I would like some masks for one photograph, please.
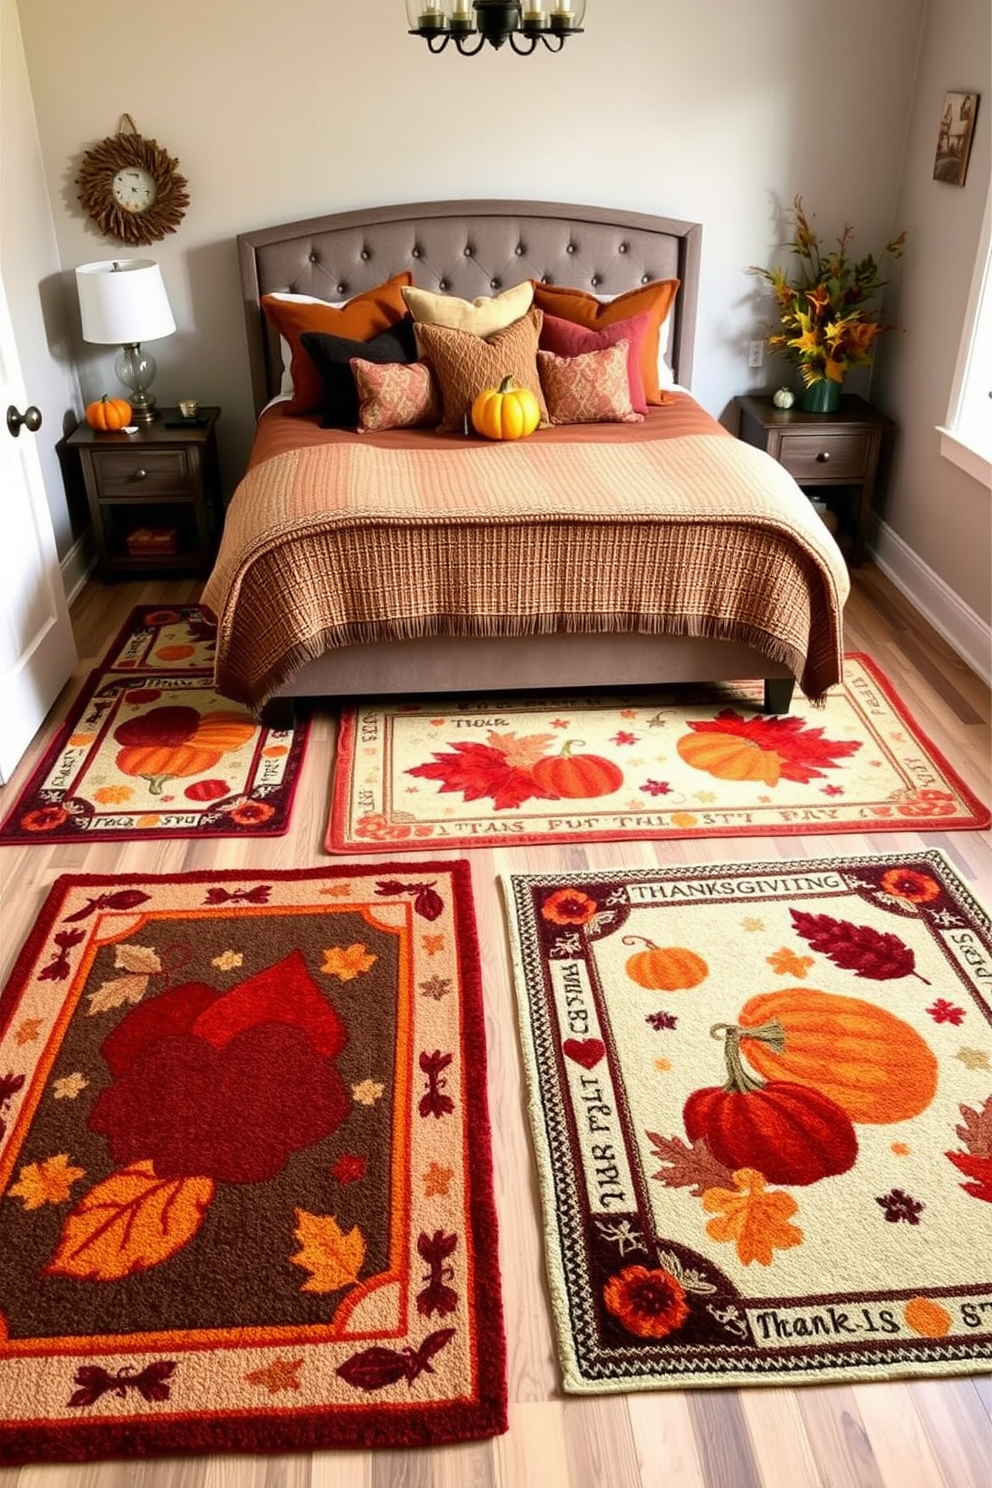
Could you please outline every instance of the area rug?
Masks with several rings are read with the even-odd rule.
[[[787,717],[762,714],[760,690],[723,687],[676,694],[467,702],[347,709],[342,716],[325,850],[331,853],[415,850],[426,841],[458,847],[597,841],[981,828],[990,824],[990,813],[924,735],[877,666],[864,654],[845,657],[845,680],[818,709],[798,697]]]
[[[403,867],[136,877],[62,877],[54,884],[0,1001],[0,1314],[0,1460],[7,1463],[196,1452],[297,1452],[328,1447],[412,1447],[489,1436],[505,1430],[506,1386],[485,1076],[485,1042],[477,941],[467,864],[407,861]]]
[[[992,1361],[992,949],[990,919],[940,853],[595,873],[506,877],[530,1114],[542,1197],[546,1254],[564,1385],[573,1392],[780,1384],[980,1372]]]
[[[245,707],[219,696],[212,687],[214,628],[197,607],[153,608],[137,607],[109,649],[101,666],[90,674],[72,708],[0,828],[0,844],[64,843],[97,838],[124,841],[147,838],[273,836],[285,833],[310,730],[307,721],[291,729],[265,729]]]

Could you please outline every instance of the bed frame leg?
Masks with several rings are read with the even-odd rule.
[[[794,690],[794,678],[764,678],[764,696],[763,711],[767,714],[788,714]]]
[[[294,728],[296,723],[296,713],[295,702],[292,697],[275,697],[268,700],[264,705],[261,711],[261,722],[265,728],[277,730],[290,730]]]

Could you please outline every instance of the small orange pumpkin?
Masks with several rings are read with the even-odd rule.
[[[130,425],[132,410],[131,406],[126,400],[110,397],[105,394],[100,399],[90,403],[85,409],[85,418],[90,427],[99,431],[116,431]]]
[[[683,736],[677,742],[677,752],[687,764],[725,780],[762,782],[768,785],[775,785],[780,777],[781,759],[775,751],[762,749],[752,741],[731,735],[694,733]]]
[[[874,1003],[811,988],[785,988],[752,997],[741,1010],[737,1019],[741,1051],[749,1063],[768,1080],[787,1081],[819,1090],[846,1111],[852,1122],[886,1124],[916,1117],[931,1104],[937,1088],[938,1062],[927,1044],[911,1025]]]
[[[532,768],[532,776],[539,787],[548,797],[566,799],[588,799],[615,793],[623,783],[623,772],[614,762],[605,757],[593,754],[572,753],[573,748],[583,746],[584,740],[567,741],[558,755],[541,757]]]
[[[534,431],[540,423],[540,409],[534,393],[528,389],[516,385],[512,376],[506,376],[498,386],[485,389],[475,398],[471,410],[471,421],[477,432],[488,438],[496,440],[512,440],[525,437]]]
[[[685,947],[659,947],[639,936],[625,936],[622,943],[629,946],[641,941],[648,948],[632,955],[625,963],[626,974],[640,986],[652,990],[676,991],[698,986],[708,975],[708,965],[702,957]]]
[[[246,714],[233,711],[218,711],[203,713],[201,721],[189,742],[195,746],[225,752],[239,748],[255,734],[257,726]]]

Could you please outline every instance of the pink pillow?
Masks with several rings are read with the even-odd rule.
[[[551,352],[537,350],[538,369],[552,424],[567,424],[597,422],[641,422],[644,416],[632,408],[628,377],[629,342],[620,339],[614,346],[564,359]]]
[[[440,419],[440,405],[429,369],[424,362],[379,364],[355,357],[349,360],[360,402],[359,423],[361,429],[380,431],[395,428],[437,425]]]
[[[574,357],[591,351],[605,349],[624,339],[629,341],[628,372],[630,399],[634,411],[644,414],[648,411],[641,368],[644,343],[651,324],[651,316],[646,313],[620,321],[597,331],[546,312],[539,344],[541,348],[562,357]]]

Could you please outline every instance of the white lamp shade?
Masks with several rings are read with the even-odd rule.
[[[98,261],[78,267],[75,272],[80,306],[83,340],[95,343],[124,345],[162,338],[174,332],[176,328],[159,267],[155,261],[143,259]]]

